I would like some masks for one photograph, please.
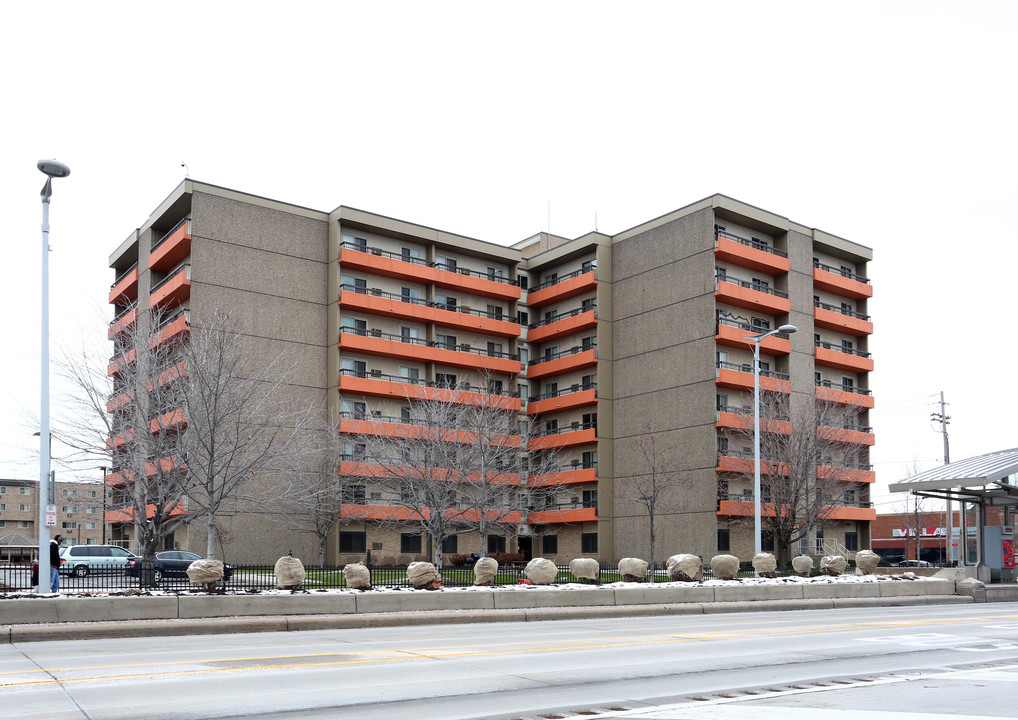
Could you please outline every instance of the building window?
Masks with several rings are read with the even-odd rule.
[[[72,513],[76,512],[75,506],[71,505],[62,505],[61,508],[61,512],[66,513]]]
[[[97,525],[95,522],[87,522],[85,525],[86,529],[91,530],[92,530],[96,529]]]
[[[7,510],[7,506],[6,503],[0,503],[0,511],[5,511]]]
[[[362,484],[353,484],[342,487],[342,502],[345,504],[358,504],[363,505],[365,502],[365,486]]]
[[[400,374],[401,378],[412,381],[418,381],[420,378],[420,369],[415,367],[400,366]]]
[[[581,552],[587,554],[598,553],[598,536],[596,532],[594,533],[581,533]]]
[[[360,361],[347,358],[343,358],[341,362],[342,364],[342,374],[348,376],[362,378],[366,377],[366,364],[364,361]]]
[[[77,523],[75,522],[62,522],[62,526],[61,524],[62,529],[76,529],[77,527]]]
[[[528,277],[523,275],[517,275],[517,283],[520,288],[525,290],[528,289],[529,281]]]
[[[506,537],[499,535],[495,535],[489,534],[487,537],[487,552],[490,554],[506,553]]]
[[[858,552],[858,533],[855,531],[847,531],[845,534],[845,548],[851,552]]]
[[[20,495],[31,495],[33,490],[29,487],[22,487],[19,489]]]
[[[339,553],[366,553],[366,533],[363,531],[358,532],[348,531],[340,531],[339,536]]]
[[[0,486],[0,494],[6,494],[7,492],[7,486]]]
[[[718,528],[717,533],[717,548],[718,552],[730,552],[730,530],[727,528]]]
[[[456,336],[440,334],[436,334],[436,346],[452,350],[456,349],[457,341]]]
[[[773,552],[775,548],[774,538],[772,532],[768,531],[761,531],[761,549],[766,552]]]
[[[442,387],[453,388],[456,386],[457,378],[456,374],[444,373],[436,373],[435,378],[435,386]]]
[[[21,503],[23,504],[19,504],[19,511],[24,512],[26,512],[31,511],[32,507],[30,504]]]
[[[458,552],[458,535],[452,535],[444,538],[442,545],[442,554],[454,554]]]
[[[344,417],[351,417],[355,419],[364,419],[366,415],[366,404],[362,402],[344,401],[341,403],[341,412]]]
[[[29,521],[18,521],[18,528],[28,528],[30,525]]]
[[[518,324],[526,326],[529,322],[529,313],[525,311],[518,311]]]
[[[97,509],[93,506],[87,506],[85,510],[86,514],[95,514],[96,510]]]
[[[542,553],[545,555],[556,555],[558,552],[558,539],[557,535],[544,535],[542,539]]]
[[[420,554],[422,551],[422,536],[418,533],[401,533],[400,553],[405,554]]]

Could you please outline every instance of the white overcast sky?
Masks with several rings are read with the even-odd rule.
[[[0,477],[38,478],[32,426],[39,406],[40,187],[37,159],[54,157],[71,166],[72,176],[55,182],[51,216],[52,344],[74,346],[110,319],[108,256],[183,178],[185,160],[194,179],[327,211],[343,204],[506,245],[542,230],[573,237],[597,227],[613,234],[718,191],[873,248],[874,390],[878,487],[942,461],[942,441],[929,422],[933,397],[943,390],[949,403],[952,458],[957,459],[1018,445],[1016,359],[1018,144],[1018,2],[464,2],[183,2],[19,2],[5,8],[0,56],[4,138],[0,148],[6,262],[2,289],[8,340],[1,355]],[[885,495],[877,509],[891,511],[899,501]]]

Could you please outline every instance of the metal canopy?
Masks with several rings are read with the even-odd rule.
[[[950,491],[956,488],[967,488],[962,494],[1002,496],[1015,497],[1006,489],[1011,487],[1003,482],[1010,476],[1018,473],[1018,447],[983,455],[952,463],[919,473],[889,485],[889,491],[894,492],[923,491]],[[982,486],[984,490],[974,490],[971,486]],[[991,490],[985,486],[998,486]]]

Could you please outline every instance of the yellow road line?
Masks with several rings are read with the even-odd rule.
[[[489,643],[357,652],[313,653],[178,661],[76,666],[46,670],[37,668],[0,673],[0,688],[5,688],[64,683],[213,673],[335,666],[397,661],[554,652],[648,645],[800,635],[822,632],[852,631],[967,624],[1018,620],[1018,614],[1008,615],[994,614],[962,619],[924,619],[846,624],[830,626],[821,625],[801,626],[784,630],[748,632],[728,631],[629,636],[606,642],[579,642],[563,644],[561,639],[526,641],[493,645]],[[257,661],[258,665],[171,670],[165,672],[91,676],[79,678],[10,681],[16,676],[75,672],[121,668],[170,667],[177,665],[243,663]],[[314,662],[271,663],[267,661],[359,655],[355,658]]]

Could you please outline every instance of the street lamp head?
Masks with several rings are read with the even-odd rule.
[[[789,334],[797,332],[797,327],[793,325],[789,324],[785,324],[777,328],[777,331],[782,333]]]
[[[70,168],[66,165],[53,159],[46,160],[44,159],[37,162],[37,168],[43,173],[51,178],[60,178],[67,177],[70,173]]]

